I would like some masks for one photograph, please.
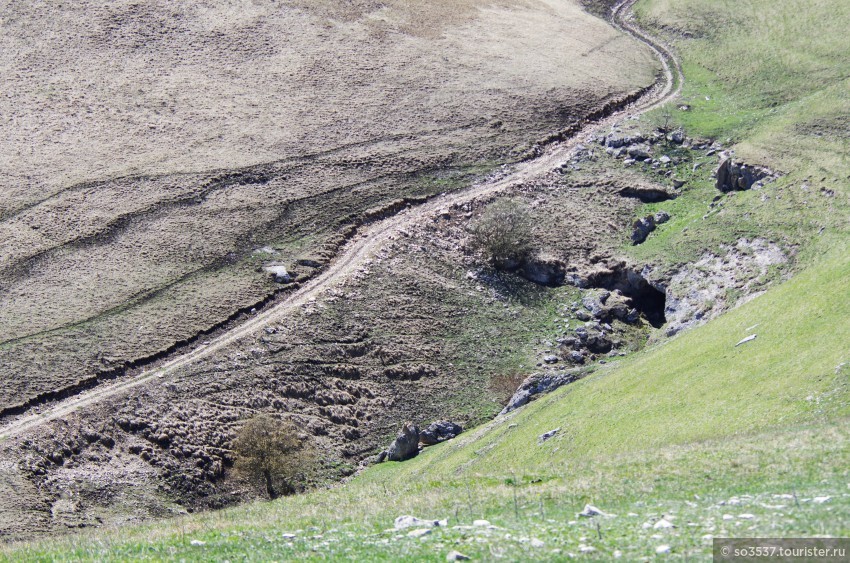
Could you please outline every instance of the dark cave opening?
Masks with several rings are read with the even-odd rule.
[[[617,290],[630,300],[631,306],[638,310],[645,319],[655,328],[659,328],[666,323],[665,309],[666,305],[666,293],[656,288],[639,273],[623,265],[617,265],[610,269],[592,274],[587,281],[588,286],[612,291]]]

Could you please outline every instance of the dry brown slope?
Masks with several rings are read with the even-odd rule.
[[[437,3],[431,12],[403,3],[356,3],[342,13],[334,4],[261,3],[229,8],[180,3],[133,3],[9,4],[3,11],[0,64],[8,83],[0,104],[7,141],[0,164],[0,407],[14,405],[168,348],[268,296],[277,287],[255,269],[266,259],[291,263],[303,255],[331,256],[342,233],[367,210],[402,195],[431,193],[444,187],[412,179],[470,163],[492,164],[511,158],[511,150],[565,126],[590,109],[651,82],[656,67],[649,52],[566,1],[522,3]],[[270,244],[275,252],[257,256],[253,251]]]

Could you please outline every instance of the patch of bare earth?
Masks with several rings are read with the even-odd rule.
[[[0,410],[23,405],[101,374],[120,373],[128,363],[143,361],[190,339],[286,289],[261,269],[267,263],[283,264],[297,281],[306,279],[373,210],[401,197],[431,195],[463,184],[442,181],[444,177],[513,160],[534,141],[569,126],[591,110],[651,83],[657,66],[648,50],[567,2],[468,2],[429,3],[429,10],[407,2],[302,3],[257,2],[214,6],[183,2],[139,3],[12,3],[3,8],[0,64],[5,80],[0,103],[4,135],[0,179]]]

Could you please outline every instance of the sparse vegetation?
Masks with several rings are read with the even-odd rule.
[[[531,214],[527,206],[518,199],[501,199],[488,206],[482,215],[471,227],[471,247],[483,254],[494,267],[502,269],[513,269],[524,263],[534,250],[533,225]]]
[[[315,461],[315,452],[308,442],[299,437],[297,428],[291,421],[278,419],[265,414],[252,417],[242,428],[233,444],[237,470],[251,480],[259,482],[270,499],[295,492],[303,487]]]

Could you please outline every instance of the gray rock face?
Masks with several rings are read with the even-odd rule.
[[[532,400],[538,395],[548,393],[562,386],[573,382],[578,378],[578,374],[571,372],[562,372],[558,373],[533,374],[524,380],[511,399],[506,407],[502,410],[500,414],[505,414],[514,410],[526,404]]]
[[[656,226],[656,221],[654,216],[648,216],[637,220],[632,224],[633,231],[631,237],[631,239],[634,245],[641,244],[648,238],[649,234],[655,230]]]
[[[418,428],[412,422],[406,422],[393,442],[388,449],[386,459],[389,461],[403,461],[415,457],[418,453],[418,447],[420,436]]]
[[[521,275],[530,281],[543,285],[552,287],[561,285],[564,281],[566,268],[565,264],[559,260],[546,257],[538,257],[528,261],[522,266]]]
[[[452,439],[459,435],[463,430],[461,426],[448,421],[435,421],[419,434],[419,441],[425,445],[432,445]]]
[[[734,162],[730,156],[722,159],[716,172],[716,188],[722,192],[741,191],[750,189],[756,183],[770,176],[770,172],[766,169],[745,164]]]

